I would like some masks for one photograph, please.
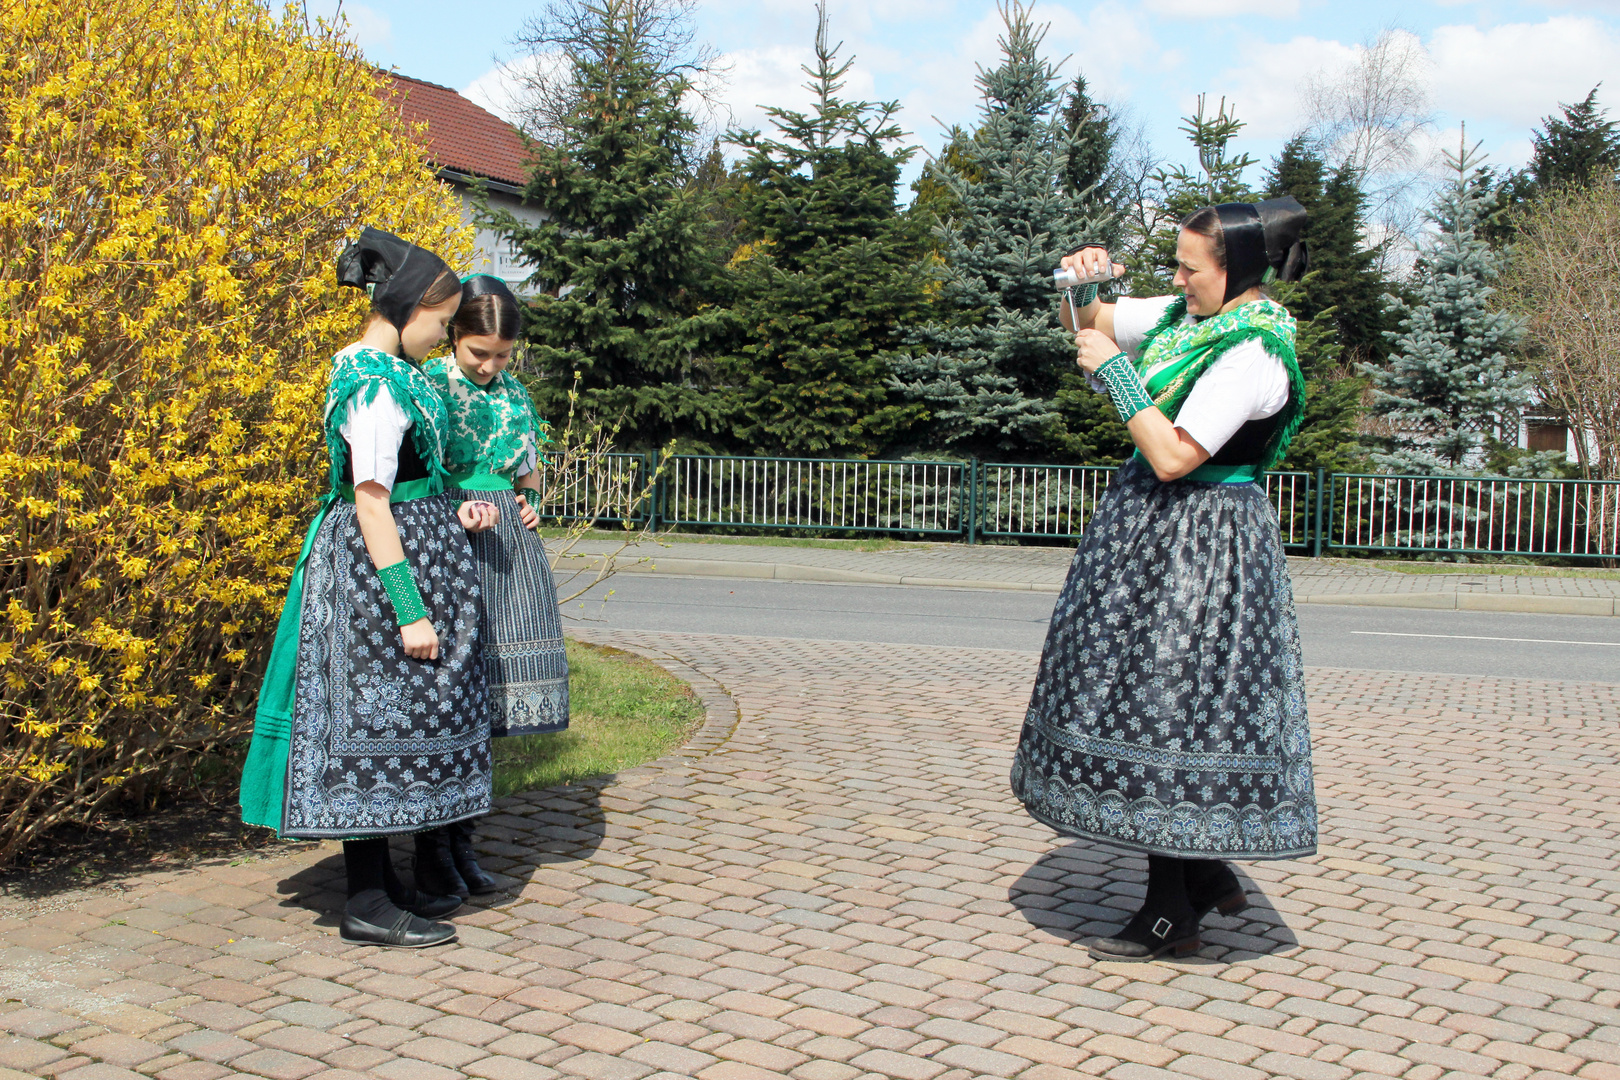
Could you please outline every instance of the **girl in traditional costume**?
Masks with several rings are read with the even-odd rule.
[[[1076,336],[1080,364],[1096,388],[1107,391],[1138,448],[1095,507],[1056,605],[1011,773],[1012,789],[1033,816],[1064,834],[1113,844],[1147,855],[1147,889],[1142,907],[1121,931],[1090,946],[1097,959],[1140,960],[1199,949],[1201,917],[1213,909],[1235,914],[1248,900],[1227,859],[1283,859],[1315,853],[1317,823],[1301,655],[1288,571],[1276,519],[1259,479],[1282,458],[1304,415],[1304,384],[1294,353],[1295,322],[1258,288],[1273,276],[1295,281],[1305,271],[1304,210],[1293,198],[1203,208],[1181,223],[1175,283],[1186,295],[1098,304],[1094,292],[1059,315]],[[1081,276],[1095,279],[1123,272],[1100,247],[1086,247],[1063,261]]]
[[[295,838],[343,838],[349,896],[339,934],[348,942],[418,948],[454,939],[454,926],[431,920],[455,910],[461,900],[402,886],[391,865],[388,836],[436,828],[489,812],[491,793],[488,710],[479,635],[481,586],[467,533],[494,526],[493,507],[457,503],[447,491],[443,456],[449,423],[437,390],[413,363],[440,342],[461,301],[460,280],[436,255],[370,227],[338,258],[338,282],[372,289],[372,313],[361,339],[333,357],[324,417],[331,486],[303,542],[261,692],[240,796],[244,820]]]
[[[516,345],[521,323],[519,304],[503,280],[476,274],[463,281],[461,305],[448,328],[454,355],[428,361],[423,369],[442,397],[449,419],[445,458],[452,486],[466,498],[489,501],[499,510],[499,525],[471,538],[485,597],[481,635],[493,737],[563,731],[569,719],[568,669],[554,580],[542,540],[535,531],[540,518],[524,493],[539,489],[538,465],[547,425],[536,416],[529,391],[506,369]],[[472,843],[473,822],[464,821],[417,836],[416,883],[429,892],[465,895],[495,891],[496,880],[478,865]]]

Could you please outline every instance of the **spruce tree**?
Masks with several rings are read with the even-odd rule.
[[[1071,138],[1071,149],[1064,173],[1065,188],[1068,192],[1096,206],[1116,208],[1125,194],[1117,189],[1114,157],[1120,134],[1108,108],[1091,97],[1086,77],[1081,72],[1075,79],[1063,108],[1063,118]]]
[[[622,426],[620,444],[638,448],[658,447],[673,439],[705,441],[722,420],[715,397],[708,389],[706,349],[727,324],[725,308],[711,305],[718,270],[706,186],[693,177],[700,153],[694,120],[681,106],[689,82],[656,63],[659,29],[639,0],[591,0],[580,4],[563,49],[571,71],[570,103],[551,141],[533,147],[525,199],[548,216],[533,226],[508,214],[492,215],[494,224],[535,268],[530,280],[547,291],[525,307],[529,361],[538,377],[529,379],[541,416],[565,413],[577,372],[583,407]]]
[[[1437,230],[1418,260],[1407,300],[1389,296],[1389,307],[1400,328],[1386,332],[1394,347],[1386,365],[1362,365],[1373,384],[1373,413],[1388,420],[1393,430],[1388,450],[1372,456],[1385,471],[1468,475],[1483,466],[1490,443],[1517,422],[1517,412],[1530,401],[1528,375],[1511,370],[1509,357],[1522,336],[1521,324],[1509,313],[1491,310],[1490,299],[1502,260],[1477,232],[1492,199],[1479,179],[1486,174],[1476,148],[1463,143],[1456,153],[1446,152],[1446,161],[1454,176],[1439,194],[1428,216]]]
[[[1001,63],[993,70],[979,70],[980,123],[971,136],[954,140],[949,154],[935,160],[931,178],[946,188],[954,201],[954,215],[938,226],[943,317],[921,328],[915,337],[924,354],[897,364],[894,386],[909,400],[927,408],[928,420],[921,439],[927,447],[968,453],[1047,458],[1062,447],[1062,430],[1054,399],[1076,357],[1072,338],[1058,325],[1050,272],[1062,258],[1086,241],[1105,240],[1110,223],[1067,187],[1069,161],[1082,144],[1062,114],[1058,73],[1040,51],[1047,27],[1035,25],[1021,0],[1002,5]]]
[[[816,67],[805,67],[816,102],[810,112],[768,109],[779,136],[769,140],[756,131],[730,133],[727,139],[746,150],[735,190],[744,243],[733,257],[736,335],[724,367],[730,384],[732,434],[739,446],[755,452],[812,456],[872,456],[895,442],[919,414],[920,408],[893,400],[887,384],[897,360],[906,355],[905,328],[920,321],[928,303],[924,231],[895,202],[900,169],[912,151],[893,147],[904,132],[892,121],[899,104],[845,100],[839,94],[852,61],[837,61],[838,46],[829,45],[825,4],[817,7]]]
[[[1220,203],[1253,201],[1256,196],[1243,177],[1248,168],[1257,162],[1247,154],[1230,156],[1230,142],[1246,124],[1236,118],[1235,105],[1230,112],[1223,96],[1214,116],[1206,116],[1206,97],[1199,94],[1194,114],[1183,118],[1182,128],[1192,143],[1199,163],[1196,171],[1180,165],[1155,173],[1152,178],[1157,190],[1157,225],[1148,236],[1134,238],[1131,245],[1142,253],[1138,264],[1131,267],[1127,278],[1132,294],[1142,296],[1164,295],[1172,291],[1172,280],[1177,269],[1176,250],[1180,221],[1195,210]]]

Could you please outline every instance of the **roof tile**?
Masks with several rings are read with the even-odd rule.
[[[392,72],[384,72],[403,117],[411,124],[426,123],[425,153],[429,160],[440,167],[520,186],[526,183],[527,150],[518,129],[451,89]]]

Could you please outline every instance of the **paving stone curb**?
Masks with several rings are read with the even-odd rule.
[[[794,564],[669,558],[625,562],[615,567],[615,573],[637,573],[687,577],[705,577],[802,582],[870,584],[979,590],[984,589],[1058,594],[1062,585],[1056,583],[906,576]],[[1620,601],[1601,597],[1570,597],[1441,591],[1380,594],[1295,594],[1297,604],[1391,607],[1396,608],[1612,616],[1620,615]],[[565,565],[568,571],[598,569],[601,560],[597,556],[569,557]]]

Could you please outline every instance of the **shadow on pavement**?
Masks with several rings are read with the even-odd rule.
[[[544,790],[507,796],[496,800],[494,812],[478,821],[475,841],[481,866],[495,875],[503,888],[498,892],[470,898],[468,907],[497,908],[521,900],[523,890],[540,867],[588,860],[605,837],[605,819],[600,804],[601,791],[614,779],[609,776]],[[319,913],[316,926],[337,927],[346,901],[346,879],[341,851],[280,881],[277,890],[283,907],[303,907]],[[395,870],[407,885],[411,883],[415,841],[409,834],[394,837],[391,845]]]
[[[1032,924],[1059,938],[1080,945],[1119,930],[1139,906],[1145,887],[1145,860],[1139,854],[1107,845],[1074,841],[1052,849],[1033,864],[1009,889],[1009,902]],[[1229,962],[1252,956],[1282,952],[1299,947],[1298,940],[1280,914],[1238,863],[1233,863],[1251,901],[1248,909],[1232,918],[1212,913],[1203,919],[1203,949],[1178,963]]]

